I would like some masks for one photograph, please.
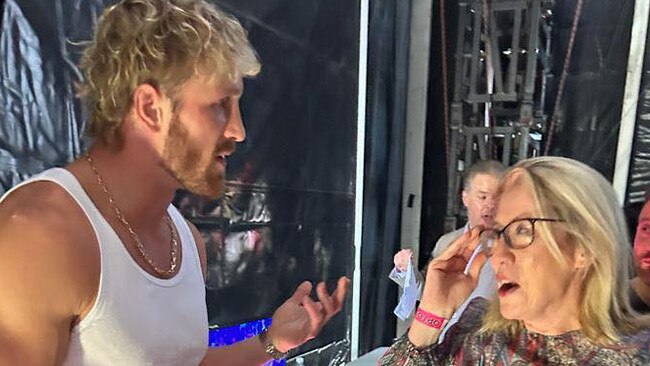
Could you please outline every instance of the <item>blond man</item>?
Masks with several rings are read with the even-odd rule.
[[[328,294],[323,283],[316,286],[317,300],[310,299],[311,282],[302,283],[289,299],[274,312],[269,332],[228,347],[207,350],[207,316],[204,281],[206,262],[204,241],[194,226],[186,222],[171,203],[175,191],[182,188],[211,198],[223,194],[227,158],[245,137],[238,104],[243,91],[242,78],[257,74],[260,64],[239,22],[202,0],[124,0],[106,9],[98,22],[94,38],[83,54],[80,66],[85,78],[80,90],[89,109],[91,148],[81,157],[65,167],[48,170],[8,192],[0,204],[0,344],[0,365],[255,365],[283,356],[287,351],[316,336],[324,324],[342,308],[347,279],[341,278],[333,294]]]

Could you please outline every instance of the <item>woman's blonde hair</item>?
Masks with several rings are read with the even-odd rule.
[[[500,184],[499,193],[515,182],[529,189],[539,217],[562,218],[566,223],[557,224],[566,234],[568,244],[583,248],[589,262],[582,282],[579,314],[582,333],[594,343],[604,345],[612,344],[620,339],[620,335],[628,334],[650,323],[647,317],[641,317],[632,310],[629,301],[629,282],[631,271],[631,251],[626,222],[610,183],[600,174],[586,165],[572,159],[557,157],[541,157],[524,160],[518,163],[505,175]],[[513,334],[523,327],[520,321],[504,319],[499,312],[498,301],[494,301],[484,318],[482,331],[506,331]],[[551,253],[562,267],[568,265],[548,224],[538,223],[536,233],[546,242]]]
[[[215,6],[199,0],[123,0],[105,10],[96,26],[94,37],[82,55],[79,65],[85,79],[78,84],[78,94],[88,107],[90,120],[87,132],[90,138],[99,139],[110,146],[119,146],[122,142],[117,130],[131,105],[132,94],[139,84],[149,83],[174,101],[179,88],[186,81],[198,74],[209,76],[216,81],[238,77],[253,76],[259,72],[260,64],[257,55],[248,40],[246,32],[235,18],[219,10]]]

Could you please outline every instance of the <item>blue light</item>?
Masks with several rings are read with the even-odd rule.
[[[255,336],[265,329],[271,324],[271,318],[267,318],[251,322],[241,324],[229,327],[217,328],[217,327],[209,329],[209,338],[208,342],[209,347],[218,347],[232,344],[251,337]],[[270,361],[264,364],[264,366],[285,366],[285,360],[279,360],[277,361]]]

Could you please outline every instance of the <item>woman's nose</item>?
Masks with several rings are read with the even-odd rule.
[[[489,260],[495,271],[497,270],[500,265],[512,260],[512,254],[510,250],[505,243],[504,239],[503,234],[497,238],[492,240],[490,251],[490,256]]]

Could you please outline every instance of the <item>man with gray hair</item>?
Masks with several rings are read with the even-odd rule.
[[[441,236],[436,243],[432,252],[432,259],[439,255],[456,239],[473,227],[490,227],[494,224],[495,206],[495,194],[499,181],[506,169],[500,162],[492,160],[481,160],[472,165],[465,175],[462,194],[462,201],[467,210],[467,224],[461,228]],[[441,333],[440,341],[444,340],[444,334],[458,319],[469,302],[476,297],[490,297],[495,293],[494,273],[489,265],[483,267],[480,275],[479,282],[476,288],[454,314]],[[403,288],[406,277],[406,271],[409,263],[412,259],[412,250],[404,249],[394,255],[394,263],[395,267],[389,277]],[[420,295],[424,284],[426,266],[422,272],[415,271],[417,285]]]

